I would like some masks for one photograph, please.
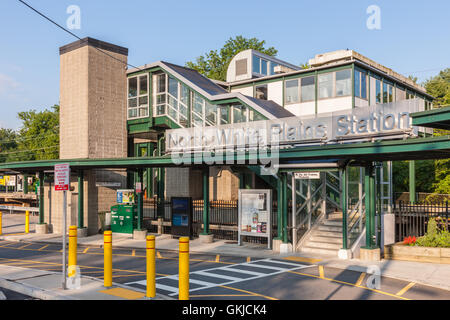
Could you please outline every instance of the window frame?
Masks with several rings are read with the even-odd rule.
[[[143,73],[133,76],[127,78],[127,120],[133,120],[145,118],[149,117],[150,94],[149,90],[150,86],[149,85],[149,81],[150,77],[148,72]],[[129,97],[130,81],[132,79],[136,79],[137,84],[136,96],[132,97]],[[146,77],[146,82],[147,86],[145,94],[140,94],[141,81],[140,81],[142,77]],[[142,97],[147,97],[147,104],[141,105],[139,104],[140,98],[144,98]],[[130,110],[137,110],[137,116],[133,117],[130,117]],[[130,107],[130,100],[136,99],[136,107]],[[147,114],[142,116],[138,114],[140,114],[140,110],[145,108]]]

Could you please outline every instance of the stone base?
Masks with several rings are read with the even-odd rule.
[[[381,253],[380,248],[370,249],[364,248],[360,248],[360,260],[365,261],[380,261],[381,259]]]
[[[282,240],[277,239],[273,239],[272,242],[272,250],[275,252],[280,253],[280,247],[282,243]]]
[[[47,234],[48,232],[48,226],[45,222],[44,224],[36,224],[35,227],[35,233],[38,234]]]
[[[338,251],[338,255],[339,259],[342,259],[347,260],[352,259],[353,255],[351,250],[347,249],[341,249]]]
[[[214,236],[215,235],[211,234],[206,235],[200,234],[199,235],[200,242],[205,243],[212,243],[214,240]]]
[[[147,230],[134,230],[133,233],[133,239],[136,240],[146,240],[147,232]]]
[[[77,237],[79,238],[83,238],[88,236],[88,229],[86,228],[78,228],[77,231]]]
[[[279,250],[280,254],[285,254],[292,253],[293,251],[292,244],[288,243],[281,243],[279,247]]]

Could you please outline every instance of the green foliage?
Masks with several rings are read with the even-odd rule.
[[[22,127],[16,132],[6,129],[0,130],[0,140],[14,140],[6,144],[0,144],[0,162],[40,160],[49,159],[59,159],[59,106],[55,105],[51,110],[46,110],[39,112],[34,110],[18,113],[19,120],[22,120]],[[3,139],[3,135],[8,136]]]
[[[435,97],[435,99],[433,102],[435,106],[442,106],[450,104],[450,68],[446,68],[448,69],[443,70],[436,76],[430,79],[425,82],[424,86],[429,94]]]
[[[15,151],[17,148],[17,134],[14,130],[8,129],[0,128],[0,163],[6,161],[10,153]]]
[[[428,222],[427,232],[424,237],[419,237],[416,242],[416,246],[431,247],[443,247],[447,248],[450,247],[450,232],[444,228],[443,230],[440,230],[438,226],[437,219],[432,217]]]
[[[273,47],[265,48],[265,40],[260,41],[256,38],[247,39],[242,36],[236,36],[233,40],[233,38],[228,39],[223,47],[219,50],[212,50],[208,53],[197,58],[195,62],[190,61],[186,63],[187,67],[195,70],[207,77],[211,79],[226,81],[226,74],[228,66],[232,58],[239,52],[249,49],[253,49],[265,54],[272,56],[276,55],[278,51]]]
[[[435,181],[435,177],[432,173],[434,172],[435,168],[435,164],[434,160],[415,160],[416,174],[416,192],[431,193],[435,191],[434,186]],[[394,193],[398,193],[405,192],[409,191],[409,161],[393,161],[393,189]]]

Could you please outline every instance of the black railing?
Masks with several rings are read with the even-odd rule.
[[[439,227],[444,229],[449,230],[449,206],[447,201],[440,203],[422,203],[416,204],[408,202],[399,201],[398,203],[394,203],[395,225],[396,242],[403,241],[405,237],[413,236],[418,237],[425,235],[427,231],[428,222],[430,218],[439,218],[437,221]]]
[[[234,200],[229,201],[225,200],[213,200],[209,202],[209,215],[210,231],[214,234],[215,238],[228,240],[237,241],[238,237],[238,201]],[[171,213],[171,201],[165,201],[163,206],[160,204],[158,209],[158,201],[153,198],[144,201],[144,205],[143,216],[144,220],[156,220],[161,216],[164,222],[169,222]],[[194,236],[198,236],[202,232],[203,216],[203,200],[193,200],[193,230]],[[277,230],[277,203],[273,200],[272,223],[272,236],[276,237],[278,233]],[[265,238],[246,236],[243,241],[255,243],[267,243]],[[163,233],[171,233],[170,226],[163,226]],[[154,232],[155,227],[148,224],[150,231]]]

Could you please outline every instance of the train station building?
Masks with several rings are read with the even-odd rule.
[[[117,190],[135,188],[138,217],[136,231],[163,232],[170,230],[170,200],[174,197],[192,197],[197,234],[205,241],[212,241],[214,237],[233,240],[245,229],[245,241],[258,241],[261,226],[244,226],[237,216],[241,190],[270,190],[272,197],[268,219],[272,227],[268,241],[272,243],[272,249],[281,252],[314,252],[339,256],[343,258],[380,256],[384,245],[395,242],[395,221],[392,211],[392,161],[447,158],[450,147],[449,137],[432,137],[433,128],[447,128],[450,114],[446,109],[432,110],[432,97],[419,85],[390,69],[352,50],[342,50],[320,54],[311,59],[307,69],[253,50],[241,51],[230,61],[225,81],[211,80],[191,69],[161,60],[131,69],[126,69],[128,49],[91,38],[87,38],[60,47],[60,159],[0,164],[1,172],[35,176],[40,180],[40,232],[60,233],[62,229],[62,193],[53,190],[53,168],[56,163],[69,163],[71,168],[71,185],[67,199],[68,225],[78,225],[81,235],[97,234],[102,227],[100,216],[109,212],[117,202]]]

